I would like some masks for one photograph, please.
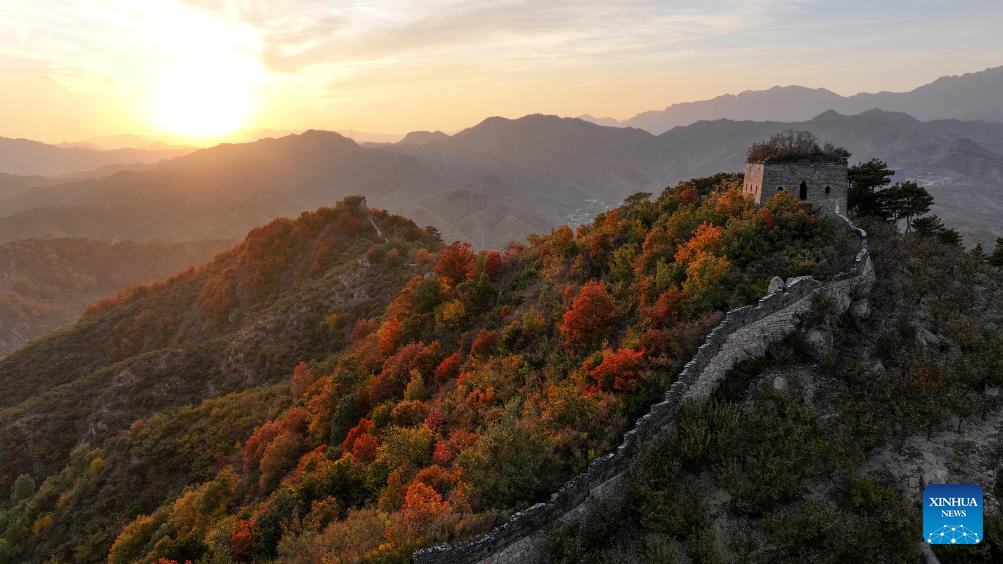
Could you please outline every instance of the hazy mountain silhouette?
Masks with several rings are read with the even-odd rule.
[[[921,120],[953,119],[1003,122],[1003,99],[998,95],[1003,88],[1003,67],[995,67],[983,71],[956,76],[943,77],[908,92],[861,93],[850,96],[842,96],[823,88],[813,89],[800,86],[776,86],[767,90],[749,90],[736,94],[726,94],[707,100],[673,104],[662,110],[647,111],[621,122],[607,118],[581,117],[603,125],[619,125],[640,128],[658,134],[680,125],[688,125],[698,121],[724,118],[738,120],[775,121],[803,121],[830,109],[843,113],[856,114],[872,109],[905,112]]]
[[[151,163],[189,153],[191,148],[124,149],[106,150],[76,146],[58,146],[25,139],[0,138],[0,172],[16,175],[37,175],[50,176],[81,172],[114,164],[131,163]]]
[[[466,239],[479,246],[497,247],[532,232],[544,232],[559,224],[583,222],[635,191],[658,191],[685,178],[744,168],[745,149],[753,142],[789,128],[809,129],[822,139],[848,147],[856,159],[883,158],[905,178],[918,178],[938,197],[938,211],[950,223],[988,242],[1003,222],[1003,157],[993,149],[1003,146],[1003,124],[949,120],[922,122],[903,113],[871,111],[849,117],[829,110],[806,122],[706,120],[656,136],[640,129],[604,127],[577,119],[532,115],[517,119],[493,118],[450,136],[440,132],[411,134],[399,143],[360,145],[336,133],[317,131],[249,143],[220,145],[138,170],[21,191],[0,199],[0,238],[66,236],[191,239],[232,238],[276,216],[294,215],[356,193],[365,193],[371,204],[410,216],[423,225],[435,225],[447,239]]]

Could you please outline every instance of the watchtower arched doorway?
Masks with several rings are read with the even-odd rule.
[[[804,200],[808,199],[808,187],[805,181],[802,181],[799,188],[799,199]]]

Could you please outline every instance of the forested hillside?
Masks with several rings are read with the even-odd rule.
[[[721,175],[683,183],[655,197],[640,193],[576,231],[563,227],[500,251],[475,252],[460,242],[441,249],[432,237],[404,220],[374,212],[387,241],[373,233],[361,208],[346,204],[254,231],[244,244],[205,267],[100,306],[72,330],[23,350],[4,362],[3,444],[20,445],[3,457],[10,500],[0,518],[6,556],[16,560],[148,560],[406,560],[416,547],[480,532],[516,510],[547,497],[555,487],[619,441],[627,425],[662,393],[724,310],[759,299],[772,275],[825,277],[846,268],[853,241],[845,226],[782,194],[759,210],[742,198],[739,176]],[[350,287],[357,301],[319,304],[313,292],[340,285]],[[71,407],[68,397],[96,387],[93,393],[92,412]],[[99,361],[85,342],[100,342],[111,359]],[[358,300],[376,285],[394,294]],[[129,486],[144,478],[150,482],[137,497]],[[28,386],[20,375],[31,368],[40,373]],[[66,358],[65,364],[44,366],[43,359]],[[57,409],[71,412],[56,419],[44,415]],[[262,315],[271,323],[249,322]]]
[[[0,360],[0,500],[0,559],[14,561],[407,561],[415,548],[474,536],[549,494],[619,442],[626,428],[663,393],[725,310],[758,300],[773,276],[826,278],[848,268],[856,240],[844,224],[781,192],[759,209],[741,195],[741,176],[723,174],[684,182],[655,195],[639,193],[575,231],[565,226],[497,251],[474,251],[465,242],[444,246],[432,231],[365,205],[361,197],[260,228],[209,264],[96,304],[79,323]],[[852,169],[851,207],[870,229],[878,281],[870,312],[832,318],[821,304],[804,329],[761,360],[739,365],[710,403],[688,405],[671,434],[641,457],[612,519],[590,519],[583,530],[553,530],[549,555],[558,560],[687,557],[708,562],[740,556],[755,561],[842,557],[807,546],[861,533],[859,529],[802,523],[858,523],[882,533],[881,553],[906,562],[916,554],[907,491],[895,488],[914,477],[915,453],[975,452],[981,474],[998,472],[995,446],[1001,346],[991,328],[1003,320],[998,310],[1003,244],[991,255],[961,250],[959,235],[928,215],[929,197],[912,183],[889,185],[890,171],[878,160]],[[954,445],[954,432],[977,427],[969,443]],[[910,232],[901,236],[890,224],[906,220]],[[984,554],[998,549],[991,535]]]
[[[182,243],[160,242],[140,243],[129,241],[116,242],[77,238],[31,239],[0,242],[0,355],[8,354],[33,338],[74,321],[82,314],[86,306],[121,289],[162,278],[209,259],[214,254],[229,245],[226,241],[212,240]]]
[[[141,419],[153,433],[168,433],[197,455],[147,459],[157,471],[172,468],[169,480],[149,479],[141,494],[126,486],[96,501],[93,509],[106,502],[127,512],[130,503],[158,503],[186,482],[187,468],[199,467],[201,456],[209,456],[210,466],[216,469],[218,451],[194,447],[209,438],[198,434],[200,426],[223,437],[223,453],[245,435],[243,426],[269,415],[268,405],[277,405],[268,387],[280,381],[298,361],[319,358],[349,341],[354,321],[379,315],[409,277],[427,265],[439,242],[409,221],[381,212],[369,212],[358,199],[291,219],[279,220],[251,232],[242,244],[217,256],[212,262],[151,285],[134,288],[94,305],[76,325],[44,338],[0,360],[0,485],[6,498],[13,491],[17,498],[17,476],[30,476],[38,484],[81,454],[80,445],[102,445]],[[102,552],[114,537],[114,524],[122,516],[115,511],[97,511],[76,524],[92,534],[104,535]],[[145,467],[135,450],[124,459],[129,480],[143,475]],[[52,533],[47,541],[76,548],[83,539]],[[161,437],[149,445],[156,454],[168,448]],[[238,409],[239,417],[224,417],[221,409]],[[243,400],[226,394],[253,389]],[[197,414],[222,418],[214,425]],[[84,560],[101,559],[101,554],[88,552]],[[103,521],[95,530],[87,519]],[[198,403],[211,398],[221,399],[199,407]],[[146,420],[157,412],[160,419]]]
[[[999,505],[1003,467],[1003,413],[999,390],[1003,383],[1003,342],[997,329],[1003,318],[1003,244],[993,260],[980,253],[965,253],[955,242],[945,242],[929,232],[899,233],[880,221],[865,217],[859,223],[868,230],[877,278],[867,309],[836,316],[821,302],[786,341],[771,348],[766,357],[738,364],[711,399],[687,404],[669,432],[642,452],[629,474],[623,493],[588,514],[578,526],[556,526],[551,532],[545,558],[554,562],[692,561],[697,562],[923,562],[922,550],[932,551],[941,562],[999,562],[1003,557],[1003,517]],[[926,545],[922,538],[922,489],[930,483],[976,483],[983,487],[985,536],[979,546]]]

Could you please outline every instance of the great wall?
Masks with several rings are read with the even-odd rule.
[[[800,316],[814,307],[816,297],[825,299],[830,306],[840,312],[848,311],[855,300],[865,299],[875,279],[865,231],[856,227],[848,218],[840,216],[859,237],[861,243],[851,268],[824,283],[810,276],[789,279],[755,304],[731,310],[709,334],[694,356],[667,391],[662,401],[653,405],[624,436],[616,450],[592,461],[586,471],[565,483],[551,498],[512,515],[506,522],[472,540],[430,547],[415,552],[412,559],[418,564],[484,562],[502,564],[537,560],[546,542],[546,530],[556,521],[574,522],[587,512],[590,505],[617,493],[640,446],[670,426],[683,401],[708,397],[735,363],[747,358],[762,356],[770,345],[781,340],[795,328]]]

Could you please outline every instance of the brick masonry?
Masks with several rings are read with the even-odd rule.
[[[662,401],[653,405],[624,436],[622,443],[613,451],[592,461],[586,471],[565,483],[551,498],[512,515],[507,522],[472,540],[426,548],[413,553],[413,561],[419,564],[484,562],[497,564],[538,561],[546,541],[546,529],[554,521],[574,522],[584,514],[592,503],[617,495],[633,456],[641,445],[669,427],[683,400],[707,397],[735,364],[743,359],[762,356],[770,344],[780,341],[795,328],[801,315],[812,308],[816,296],[824,298],[837,310],[846,311],[855,299],[866,296],[874,281],[875,274],[868,250],[866,233],[841,216],[860,237],[861,245],[852,267],[825,284],[811,277],[792,278],[781,288],[760,299],[758,303],[729,311],[721,323],[710,332],[697,352],[667,391]]]
[[[781,189],[789,192],[795,197],[802,197],[801,184],[805,185],[804,199],[813,203],[816,207],[837,215],[846,213],[849,185],[847,164],[845,160],[834,162],[814,162],[805,160],[794,162],[747,163],[742,191],[754,200],[760,206]]]

